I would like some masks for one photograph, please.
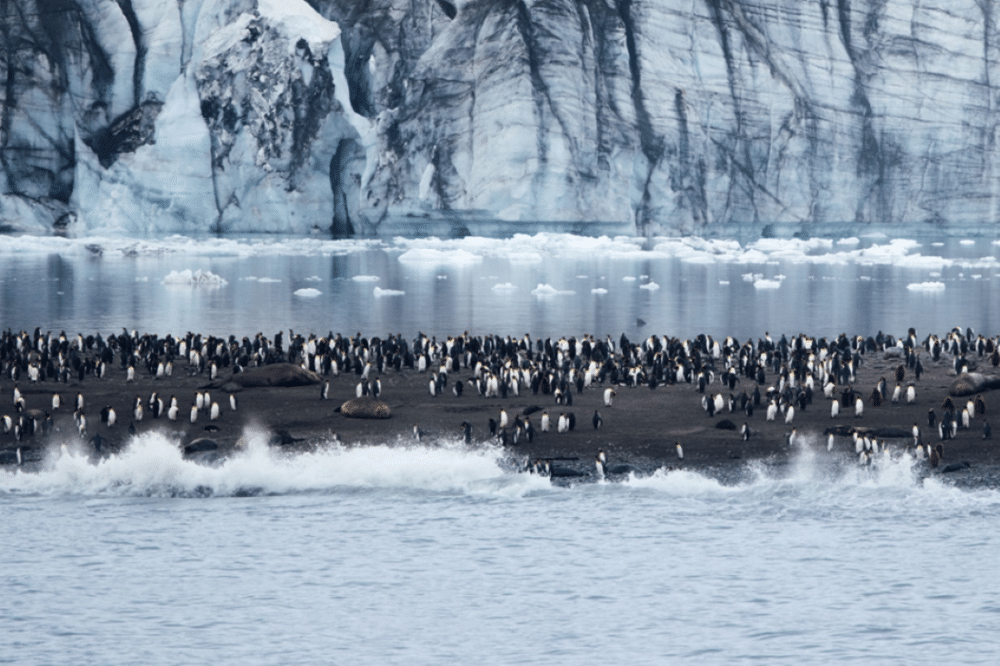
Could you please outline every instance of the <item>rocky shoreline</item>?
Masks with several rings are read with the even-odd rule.
[[[945,448],[939,464],[926,473],[948,472],[957,483],[994,485],[1000,474],[1000,448],[983,434],[993,410],[990,391],[981,393],[985,411],[946,440],[927,422],[930,409],[940,422],[959,358],[992,381],[995,342],[960,332],[903,344],[893,339],[813,340],[805,337],[739,344],[704,337],[694,341],[603,339],[548,341],[462,337],[446,341],[361,338],[258,337],[253,340],[199,338],[176,339],[128,334],[104,339],[60,339],[35,333],[3,335],[2,413],[23,431],[0,434],[0,463],[8,470],[34,471],[43,468],[50,454],[65,445],[96,460],[119,453],[135,434],[157,429],[175,439],[184,456],[212,465],[240,448],[247,426],[259,426],[271,433],[271,445],[292,454],[324,447],[382,444],[419,445],[505,446],[516,464],[551,470],[553,477],[594,478],[597,451],[606,452],[608,476],[629,471],[648,473],[665,466],[695,469],[723,478],[739,478],[751,460],[780,467],[806,446],[833,464],[861,464],[852,432],[869,435],[880,449],[875,455],[914,455],[913,425],[919,426],[921,442]],[[347,418],[339,408],[362,387],[374,387],[377,379],[390,418]],[[818,380],[832,357],[860,362],[827,397]],[[287,378],[276,385],[249,380],[257,362],[265,365],[265,374]],[[499,378],[496,397],[480,396],[477,376]],[[767,421],[768,395],[795,411],[788,424],[785,408]],[[87,429],[81,434],[74,408],[77,393],[83,395]],[[891,401],[898,372],[902,391],[912,384],[916,397]],[[572,431],[556,433],[560,413],[576,417]],[[762,397],[750,416],[740,403],[744,392],[752,405],[755,389]],[[832,402],[844,400],[844,390],[855,392],[836,417],[831,417]],[[209,402],[190,420],[197,393],[207,393]],[[955,421],[971,397],[953,398]],[[807,391],[804,378],[792,379],[803,367],[815,384]],[[177,419],[168,419],[171,396],[178,400]],[[100,417],[110,406],[116,415],[113,425]],[[23,402],[20,413],[10,397],[16,388]],[[707,402],[718,400],[722,407],[710,416]],[[854,403],[860,397],[864,413],[855,417]],[[550,432],[542,432],[542,417],[548,412]],[[746,365],[743,372],[726,373],[727,358],[733,369]],[[29,378],[32,364],[38,366],[39,381]],[[218,403],[218,418],[211,419],[211,402]],[[508,427],[500,427],[501,409],[507,413]],[[884,395],[872,396],[885,377]],[[61,397],[59,409],[52,408],[53,393]],[[920,360],[919,380],[910,363]],[[584,383],[580,374],[598,367]],[[141,421],[135,411],[137,402],[144,407]],[[511,387],[517,369],[517,394]]]

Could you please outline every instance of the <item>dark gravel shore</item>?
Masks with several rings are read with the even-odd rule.
[[[25,471],[40,469],[49,451],[67,442],[95,459],[114,454],[128,445],[131,433],[157,429],[173,435],[188,456],[210,464],[232,453],[249,424],[257,424],[272,432],[272,445],[292,453],[330,445],[335,432],[343,447],[382,443],[413,444],[415,426],[420,428],[424,445],[463,441],[462,422],[471,424],[471,446],[497,444],[488,425],[505,409],[510,419],[508,449],[520,461],[552,460],[557,473],[592,473],[597,450],[607,452],[609,469],[629,467],[644,473],[666,466],[700,469],[721,477],[736,478],[751,460],[778,466],[786,463],[797,447],[807,446],[842,464],[858,464],[850,428],[870,432],[894,454],[913,449],[912,426],[919,425],[923,441],[945,448],[937,473],[962,460],[970,464],[948,475],[960,484],[993,485],[1000,476],[1000,449],[992,439],[984,439],[983,421],[991,419],[998,398],[984,392],[985,416],[973,417],[970,429],[959,429],[952,439],[941,442],[937,428],[928,427],[928,410],[934,409],[939,420],[955,374],[953,353],[941,352],[939,359],[921,345],[913,347],[924,371],[918,381],[899,348],[884,349],[884,342],[854,356],[862,361],[850,386],[864,399],[864,413],[855,418],[853,405],[831,419],[831,402],[818,384],[812,391],[812,404],[797,404],[790,425],[780,411],[774,421],[766,421],[767,387],[779,387],[779,375],[767,364],[762,384],[743,374],[732,389],[720,382],[726,359],[690,351],[714,366],[714,381],[700,394],[697,380],[649,385],[650,375],[675,376],[676,370],[657,370],[645,363],[642,385],[628,386],[623,375],[608,374],[579,392],[575,382],[568,384],[573,405],[558,405],[553,394],[521,384],[518,395],[482,397],[470,381],[475,371],[460,354],[457,371],[452,365],[440,395],[429,394],[432,370],[420,371],[402,359],[397,370],[389,359],[381,374],[374,363],[367,381],[381,380],[381,399],[392,409],[390,419],[354,419],[338,413],[341,403],[352,398],[361,379],[352,366],[358,347],[349,347],[339,374],[319,376],[319,383],[288,387],[251,387],[235,392],[239,408],[230,409],[227,382],[238,357],[227,357],[209,394],[220,406],[220,417],[210,422],[208,407],[191,424],[190,413],[195,394],[210,383],[210,361],[200,373],[182,356],[175,357],[170,377],[156,377],[138,363],[131,383],[121,362],[122,348],[116,348],[102,378],[96,377],[100,353],[96,345],[75,355],[86,366],[82,380],[77,369],[61,380],[31,381],[23,370],[15,383],[11,376],[11,358],[6,358],[0,388],[4,406],[0,410],[18,421],[13,395],[15,384],[24,400],[22,412],[38,418],[37,431],[18,440],[13,432],[0,435],[0,461],[8,470],[17,465],[18,448]],[[180,407],[177,421],[153,417],[148,401],[153,392],[166,403],[175,395]],[[913,405],[890,400],[899,366],[904,366],[903,390],[912,382],[917,395]],[[703,396],[737,397],[735,412],[724,410],[711,416],[703,407]],[[972,368],[991,376],[995,373],[989,354],[977,354],[975,340],[965,356]],[[535,433],[531,442],[524,434],[513,444],[513,417],[527,413]],[[762,392],[761,405],[749,416],[738,407],[741,392],[751,395],[756,387]],[[530,355],[520,350],[521,364],[540,366],[552,358],[533,343]],[[78,392],[85,396],[86,434],[79,434],[73,404]],[[555,432],[559,413],[574,413],[575,429],[566,433]],[[294,339],[273,360],[301,362]],[[880,406],[873,406],[872,393],[882,376],[887,379],[887,395]],[[113,427],[101,422],[100,413],[108,405],[118,414]],[[137,398],[144,404],[143,420],[136,422],[132,411]],[[541,415],[547,411],[552,419],[551,432],[541,432]],[[809,355],[793,350],[787,354],[786,367]],[[827,453],[827,432],[839,426],[832,452]],[[603,403],[607,387],[617,392],[610,407]],[[971,398],[954,398],[957,416]],[[52,393],[61,395],[62,407],[52,410]],[[320,399],[323,383],[329,381],[328,400]],[[502,370],[505,359],[497,354],[493,368]],[[453,395],[453,386],[464,381],[462,396]],[[848,385],[838,382],[834,397],[839,398]],[[594,411],[601,413],[601,428],[593,427]],[[746,424],[751,433],[745,442],[739,430]],[[790,446],[787,438],[794,427],[796,442]],[[622,360],[618,344],[612,362]],[[683,447],[683,460],[677,456],[676,444]],[[720,428],[728,420],[736,429]],[[782,354],[779,342],[773,353]]]

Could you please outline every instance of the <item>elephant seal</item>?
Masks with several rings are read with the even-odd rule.
[[[202,388],[221,388],[234,384],[243,388],[260,387],[293,387],[317,384],[321,383],[321,377],[317,373],[306,370],[297,365],[288,363],[280,363],[253,368],[249,368],[237,373],[226,379],[217,380]]]
[[[981,373],[972,372],[959,375],[952,383],[949,388],[949,393],[951,396],[960,397],[972,395],[983,391],[1000,388],[1000,377],[996,376],[988,376]]]
[[[364,396],[352,399],[345,402],[340,406],[341,413],[350,418],[377,419],[387,419],[391,417],[391,411],[388,404],[371,396]]]

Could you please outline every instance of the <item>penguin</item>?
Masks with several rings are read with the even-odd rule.
[[[374,398],[379,398],[382,391],[380,378],[376,378],[372,384],[371,393]]]
[[[943,449],[943,446],[939,444],[934,448],[930,452],[928,456],[928,460],[931,467],[934,468],[938,467],[941,461]]]
[[[84,410],[84,397],[82,393],[78,393],[76,397],[75,406],[75,410]]]
[[[557,422],[557,432],[561,434],[569,431],[569,422],[567,417],[565,413],[560,413]]]
[[[675,442],[675,451],[678,458],[682,460],[684,458],[684,454],[683,449],[680,443],[679,442]]]
[[[749,440],[751,432],[749,428],[747,423],[745,422],[741,429],[741,437],[744,442]]]
[[[471,443],[472,439],[472,427],[470,423],[464,420],[461,425],[463,436],[463,441],[467,444]]]
[[[320,395],[320,400],[327,400],[329,395],[329,391],[330,383],[329,381],[325,381],[321,388]]]
[[[873,407],[881,407],[884,397],[883,393],[877,387],[872,390],[870,397],[870,401]]]
[[[855,399],[855,417],[859,418],[863,415],[864,407],[864,402],[860,396]]]
[[[428,389],[429,393],[432,397],[436,397],[438,393],[437,389],[438,385],[435,377],[433,375],[428,382]]]
[[[778,411],[776,403],[772,400],[767,408],[766,417],[766,421],[774,421]]]
[[[505,409],[501,408],[499,416],[499,427],[504,428],[509,424],[509,420],[508,415]]]
[[[984,420],[983,425],[983,440],[991,439],[991,427],[988,421]]]
[[[197,422],[199,409],[197,403],[193,403],[191,407],[190,414],[190,422],[193,424]]]
[[[229,403],[232,411],[237,411],[238,402],[236,395],[231,393],[229,397]]]
[[[108,406],[106,414],[106,420],[108,428],[113,427],[115,423],[117,418],[116,413],[114,409]]]
[[[497,421],[491,417],[489,420],[489,430],[491,436],[496,436],[497,432]]]
[[[836,400],[831,402],[831,418],[837,418],[839,414],[840,408],[840,402]]]
[[[897,382],[896,386],[894,387],[893,392],[891,398],[891,404],[898,404],[902,394],[902,389],[901,384]]]
[[[541,416],[540,424],[540,428],[541,432],[549,432],[550,428],[550,418],[548,412],[544,411]]]
[[[179,409],[176,404],[172,404],[167,413],[168,419],[171,421],[177,421],[179,414]]]
[[[923,444],[917,444],[915,452],[916,459],[921,461],[925,459],[925,449]]]
[[[218,419],[220,415],[220,408],[218,402],[212,402],[210,410],[210,420],[214,421]]]
[[[906,402],[911,405],[915,403],[916,397],[916,393],[914,384],[910,383],[907,388],[906,393]]]
[[[136,396],[136,400],[133,411],[133,419],[138,422],[141,422],[143,418],[143,408],[141,398],[138,396]]]
[[[785,424],[791,424],[794,417],[795,411],[794,405],[789,405],[786,411],[785,416]]]
[[[422,438],[425,432],[416,424],[412,428],[413,435],[415,440],[419,442]]]
[[[61,396],[57,393],[53,393],[51,402],[53,411],[58,411],[61,405]]]
[[[930,408],[928,412],[927,421],[928,419],[928,427],[934,428],[936,424],[936,415],[933,409],[934,408]]]
[[[834,444],[835,440],[833,432],[828,434],[827,443],[827,448],[828,452],[832,451]]]
[[[917,424],[918,423],[914,423],[912,427],[911,432],[914,441],[914,445],[918,444],[920,440],[920,430]]]
[[[127,369],[127,373],[126,382],[130,383],[134,382],[135,378],[135,369],[133,365],[129,365]]]
[[[453,385],[453,390],[452,388],[453,394],[457,397],[461,397],[463,393],[463,389],[464,383],[461,381],[455,381]]]
[[[964,429],[969,429],[971,425],[971,416],[969,411],[967,408],[963,408],[961,415],[961,427]]]
[[[599,429],[603,424],[603,420],[598,410],[595,409],[594,414],[592,420],[593,426],[595,430]]]
[[[986,404],[983,396],[980,394],[976,396],[974,403],[974,413],[976,417],[983,418],[986,413]]]
[[[618,394],[615,390],[609,387],[605,389],[603,396],[605,406],[608,407],[612,406],[613,398]]]
[[[790,447],[794,447],[796,440],[797,432],[795,428],[792,428],[787,435],[786,438],[787,445]]]
[[[598,478],[602,479],[606,478],[607,462],[606,454],[603,450],[599,450],[596,456],[595,465]]]

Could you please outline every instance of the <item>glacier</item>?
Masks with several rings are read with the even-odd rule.
[[[868,227],[994,235],[1000,191],[997,133],[1000,80],[1000,8],[985,0],[370,0],[14,0],[2,5],[0,64],[5,82],[0,123],[0,230],[35,234],[144,236],[173,233],[311,233],[367,237],[493,231],[509,234],[543,230],[655,234],[726,235],[748,230],[764,235],[819,235]]]

